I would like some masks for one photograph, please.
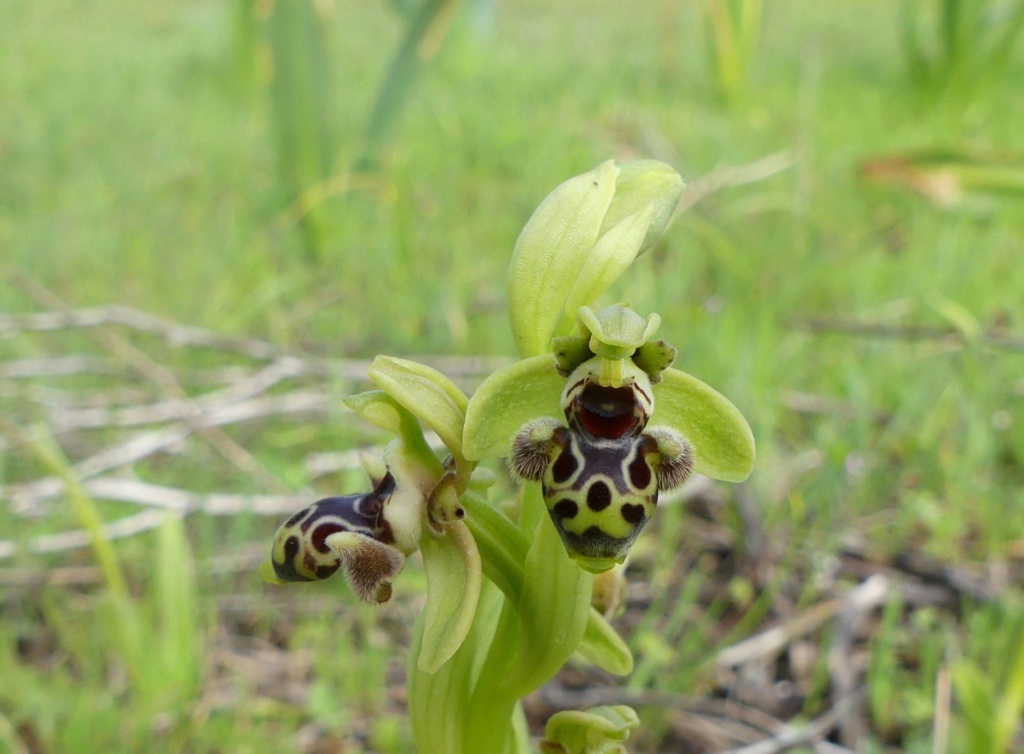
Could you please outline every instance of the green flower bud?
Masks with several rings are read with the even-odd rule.
[[[545,738],[541,743],[541,753],[546,754],[624,754],[626,750],[622,743],[629,737],[631,730],[639,725],[639,719],[634,710],[624,705],[598,707],[585,711],[560,711],[549,719],[545,729]]]

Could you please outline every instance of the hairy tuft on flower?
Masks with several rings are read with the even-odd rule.
[[[550,460],[551,452],[550,448],[555,433],[561,426],[556,420],[540,418],[531,421],[522,428],[513,441],[512,451],[509,461],[510,470],[519,481],[540,481]]]
[[[395,548],[377,541],[365,535],[353,532],[339,532],[326,538],[326,545],[340,557],[346,580],[357,596],[369,603],[383,603],[390,599],[392,592],[391,580],[403,569],[405,557]]]
[[[667,427],[652,427],[645,433],[656,442],[657,456],[653,463],[655,473],[657,477],[659,490],[666,491],[677,488],[686,482],[693,470],[694,462],[694,449],[688,440],[678,432]]]

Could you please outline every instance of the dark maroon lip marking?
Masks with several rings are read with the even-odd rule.
[[[637,432],[642,429],[637,413],[637,402],[632,386],[618,388],[606,387],[593,383],[588,383],[575,401],[576,415],[582,428],[594,437],[606,439],[618,439],[631,432]]]
[[[621,511],[621,515],[626,522],[632,525],[637,526],[643,523],[645,519],[644,509],[642,505],[627,504],[622,505]]]
[[[578,505],[570,499],[565,498],[559,501],[552,509],[559,519],[572,519],[579,513]]]
[[[578,467],[578,462],[570,450],[563,450],[552,466],[552,473],[553,481],[560,484],[567,482],[575,472]]]
[[[592,485],[588,491],[587,500],[587,505],[590,510],[595,512],[599,512],[610,506],[612,499],[612,495],[610,490],[607,485],[602,481],[597,481]]]
[[[628,465],[628,471],[631,485],[637,490],[645,490],[651,482],[652,476],[651,469],[646,459],[642,454],[638,453],[636,458]]]

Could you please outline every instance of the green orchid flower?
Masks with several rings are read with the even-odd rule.
[[[659,493],[679,487],[694,471],[726,481],[741,481],[751,473],[755,452],[752,432],[737,408],[722,395],[693,376],[671,368],[677,350],[663,341],[651,341],[661,321],[656,314],[645,319],[624,306],[614,305],[598,311],[580,307],[576,334],[553,339],[553,353],[526,359],[493,373],[475,393],[467,408],[462,450],[470,460],[507,456],[513,473],[524,481],[541,481],[544,502],[570,556],[584,569],[598,574],[621,562],[655,510]]]
[[[371,378],[384,389],[347,397],[346,405],[377,426],[398,436],[384,450],[382,459],[365,457],[362,462],[374,488],[367,493],[326,498],[296,512],[275,533],[270,560],[261,568],[264,579],[272,583],[320,581],[341,570],[355,593],[366,602],[381,603],[391,599],[393,578],[403,569],[406,557],[417,551],[422,552],[428,592],[418,664],[425,672],[434,672],[458,650],[472,625],[481,588],[483,569],[476,542],[463,521],[465,514],[457,495],[470,487],[475,464],[467,462],[461,452],[461,431],[468,400],[448,378],[423,364],[379,356],[369,370]],[[442,464],[423,438],[420,420],[448,442],[452,455]]]

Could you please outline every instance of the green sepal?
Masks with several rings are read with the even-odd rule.
[[[661,236],[670,222],[681,198],[685,185],[679,173],[666,163],[654,160],[634,160],[618,164],[619,174],[617,178],[614,198],[605,215],[601,231],[602,236],[626,217],[649,207],[651,215],[646,235],[639,248],[637,256],[641,255],[653,246]]]
[[[462,447],[465,457],[471,460],[508,456],[514,435],[524,424],[532,419],[546,417],[565,420],[560,398],[566,379],[558,374],[554,357],[547,354],[522,360],[492,373],[479,387],[470,401],[466,414]]]
[[[413,361],[378,355],[368,369],[369,377],[407,410],[435,432],[458,459],[462,454],[462,430],[468,398],[450,379],[435,369]]]
[[[457,523],[446,527],[443,535],[439,536],[429,532],[425,533],[420,542],[427,582],[427,592],[422,641],[419,653],[418,668],[425,673],[434,673],[452,657],[462,644],[473,622],[481,590],[482,570],[480,555],[473,537],[464,524]]]
[[[509,269],[508,303],[512,330],[520,354],[525,357],[536,356],[545,352],[561,321],[567,294],[572,290],[581,267],[597,241],[608,208],[614,195],[619,170],[610,159],[587,173],[571,178],[554,189],[539,205],[522,231],[515,245]]]
[[[581,267],[565,302],[564,313],[571,320],[580,306],[595,300],[616,281],[635,259],[650,227],[653,208],[647,207],[628,216],[602,234]]]
[[[542,754],[625,754],[626,750],[622,743],[639,724],[638,716],[632,708],[623,705],[597,707],[584,711],[569,710],[556,713],[548,721],[545,728],[545,737],[540,746]]]
[[[750,427],[740,412],[728,399],[695,377],[675,369],[667,369],[662,374],[662,379],[655,391],[655,408],[649,427],[665,425],[683,434],[693,444],[695,460],[694,471],[713,478],[733,482],[740,482],[747,478],[752,470],[755,457],[755,443]]]
[[[591,613],[581,643],[576,651],[586,660],[609,673],[621,676],[627,675],[633,670],[634,659],[628,646],[607,620],[595,609],[591,607]]]

